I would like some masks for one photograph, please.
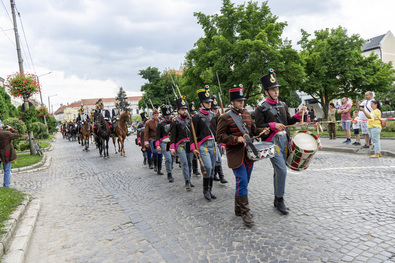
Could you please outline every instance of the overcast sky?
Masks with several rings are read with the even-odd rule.
[[[21,17],[18,21],[18,27],[23,53],[25,72],[41,75],[40,79],[44,104],[48,103],[48,96],[56,109],[60,103],[69,103],[85,98],[114,97],[121,86],[131,95],[138,94],[144,81],[137,72],[150,66],[157,67],[161,71],[168,67],[178,69],[184,61],[184,56],[193,46],[199,37],[204,35],[193,14],[195,11],[210,14],[218,13],[222,5],[220,0],[75,0],[14,0]],[[346,28],[350,34],[358,34],[364,39],[395,31],[395,0],[377,0],[373,2],[365,0],[327,0],[323,1],[311,0],[269,0],[268,4],[273,14],[279,17],[279,21],[286,21],[288,24],[282,37],[290,39],[295,46],[301,35],[300,29],[304,29],[312,34],[316,30],[341,26]],[[7,75],[19,71],[9,0],[1,0],[0,15],[0,77],[6,79]],[[246,1],[232,0],[238,5]],[[24,34],[30,50],[29,55]]]

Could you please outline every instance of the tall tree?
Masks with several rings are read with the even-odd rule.
[[[162,104],[174,104],[174,96],[173,92],[171,88],[173,84],[172,84],[170,76],[168,71],[164,71],[162,74],[156,67],[148,67],[147,69],[139,71],[139,75],[141,75],[144,80],[145,78],[148,82],[142,85],[140,90],[143,92],[143,96],[139,103],[139,108],[146,108],[144,107],[152,108],[151,101],[153,105],[157,110]],[[178,81],[178,77],[172,73],[172,77]]]
[[[303,78],[303,69],[300,63],[298,53],[293,50],[289,41],[281,39],[282,32],[287,24],[283,22],[277,22],[277,16],[273,15],[266,1],[259,7],[257,2],[250,1],[244,4],[237,6],[229,0],[223,0],[223,5],[219,14],[208,15],[198,12],[194,14],[204,31],[204,36],[197,41],[194,48],[187,53],[185,64],[186,68],[183,88],[186,93],[196,92],[196,89],[208,84],[213,92],[218,94],[217,72],[223,91],[224,98],[228,98],[228,88],[236,84],[243,84],[247,103],[254,105],[263,96],[259,78],[268,68],[274,68],[279,78],[279,83],[285,88],[283,92],[289,92],[298,80]],[[193,93],[189,96],[196,97]]]
[[[127,100],[127,95],[125,90],[121,87],[120,87],[116,97],[116,99],[119,103],[120,104],[120,108],[122,111],[126,111],[124,110],[129,109],[130,104]]]
[[[329,102],[335,98],[348,97],[355,98],[355,96],[360,95],[366,91],[385,91],[391,88],[391,86],[395,79],[394,71],[391,64],[382,62],[377,56],[372,54],[368,57],[364,57],[361,53],[363,41],[360,36],[355,34],[350,36],[347,35],[347,30],[341,27],[336,28],[314,31],[315,38],[310,39],[310,35],[304,30],[302,30],[302,38],[298,43],[302,48],[300,55],[303,61],[306,75],[305,79],[299,83],[298,89],[307,93],[317,100],[324,109],[325,117],[327,117]]]
[[[17,115],[17,110],[13,104],[12,106],[11,99],[11,98],[7,93],[4,87],[0,87],[0,120],[4,121],[10,117],[16,117]]]

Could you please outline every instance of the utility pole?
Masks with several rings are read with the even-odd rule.
[[[18,62],[19,64],[20,74],[24,75],[23,62],[21,51],[17,26],[17,23],[15,13],[15,5],[14,0],[10,0],[14,28],[16,45],[17,49]],[[30,154],[35,156],[36,152],[35,147],[34,147],[32,139],[33,137],[33,133],[31,130],[28,134],[29,138]],[[25,109],[25,111],[29,109],[29,105],[28,100],[30,94],[23,94],[24,103]]]

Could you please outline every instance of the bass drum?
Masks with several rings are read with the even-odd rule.
[[[286,161],[286,166],[295,171],[302,171],[307,169],[309,165],[312,158],[317,151],[319,146],[319,139],[317,135],[309,131],[298,131],[293,134],[292,139],[290,144],[290,148],[289,155]]]

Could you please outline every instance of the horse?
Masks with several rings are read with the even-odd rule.
[[[121,156],[127,157],[126,156],[126,155],[124,147],[124,141],[126,137],[128,132],[126,123],[130,124],[131,118],[131,114],[129,110],[126,110],[120,115],[119,120],[114,126],[114,132],[115,134],[113,138],[113,142],[116,155],[119,152],[120,152]],[[118,146],[118,152],[116,146],[115,142],[117,138]]]
[[[81,129],[80,136],[81,141],[81,145],[84,147],[83,150],[84,151],[89,151],[89,141],[91,133],[91,128],[90,121],[88,118],[84,123]]]
[[[109,158],[108,149],[108,143],[110,136],[111,131],[110,130],[109,125],[105,120],[102,114],[101,114],[97,112],[94,117],[95,123],[96,128],[97,126],[97,134],[96,132],[97,137],[97,141],[99,149],[100,156],[101,158],[104,154],[104,158]]]
[[[76,124],[72,123],[69,124],[69,129],[68,140],[71,141],[76,141],[77,139],[77,131]]]

